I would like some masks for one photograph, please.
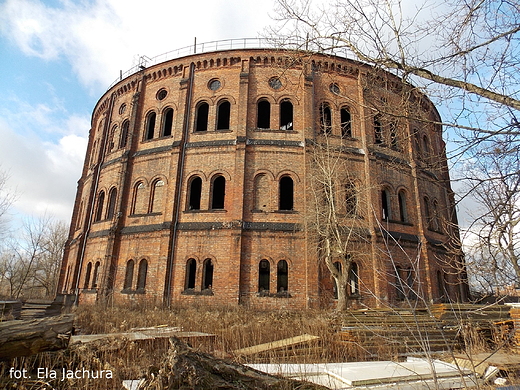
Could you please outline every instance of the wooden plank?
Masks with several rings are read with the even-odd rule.
[[[72,336],[70,342],[71,344],[80,343],[87,343],[108,338],[124,338],[133,341],[146,340],[161,339],[173,337],[182,339],[205,338],[215,338],[217,335],[198,332],[187,332],[181,331],[176,327],[174,328],[165,328],[159,329],[155,328],[143,329],[139,331],[133,332],[112,333],[104,334],[82,335],[78,335]]]
[[[290,338],[267,343],[257,345],[233,351],[234,354],[237,355],[246,356],[268,351],[273,351],[278,349],[290,347],[318,340],[320,338],[317,336],[305,334]]]

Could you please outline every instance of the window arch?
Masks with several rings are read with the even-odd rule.
[[[163,180],[157,179],[152,184],[152,191],[150,200],[150,204],[149,211],[153,213],[159,212],[163,203],[164,199],[164,186],[165,184]]]
[[[88,289],[89,287],[91,275],[92,269],[92,262],[88,262],[86,269],[84,284],[84,289]]]
[[[125,148],[127,145],[129,134],[129,121],[127,120],[125,120],[122,125],[122,128],[120,136],[119,144],[119,148]]]
[[[209,107],[208,103],[204,102],[202,102],[197,106],[196,111],[196,124],[195,131],[207,131],[208,129],[208,121]]]
[[[95,263],[93,275],[91,288],[93,289],[97,288],[98,284],[99,270],[100,266],[100,262],[98,261]]]
[[[226,181],[223,175],[218,175],[213,178],[212,182],[211,199],[211,209],[215,210],[216,209],[225,209],[225,189]]]
[[[257,128],[260,129],[270,129],[270,125],[271,105],[269,101],[264,99],[262,99],[258,101],[257,106]]]
[[[288,290],[288,264],[286,260],[280,260],[277,265],[277,292],[280,293],[287,292]]]
[[[375,144],[383,144],[384,142],[383,126],[382,122],[382,118],[380,114],[376,114],[373,119],[374,135]]]
[[[163,120],[162,137],[171,136],[172,132],[173,122],[173,118],[174,110],[171,108],[167,108],[163,113]]]
[[[348,106],[343,106],[340,110],[340,121],[341,133],[343,137],[352,137],[352,127],[350,109]]]
[[[147,115],[146,124],[145,136],[145,140],[150,140],[154,138],[155,127],[156,121],[156,113],[152,111]]]
[[[201,177],[195,176],[189,182],[188,206],[188,210],[200,210],[201,201],[202,181]]]
[[[95,217],[95,221],[102,221],[104,203],[105,197],[105,192],[101,190],[98,196],[98,199]]]
[[[192,258],[191,258],[187,261],[186,266],[185,287],[186,290],[195,288],[196,278],[196,260]]]
[[[134,265],[134,260],[130,259],[127,263],[125,272],[125,276],[123,288],[125,290],[131,290],[132,288],[133,283]]]
[[[137,290],[141,292],[143,292],[146,286],[147,272],[148,268],[148,264],[146,259],[142,259],[139,264],[137,282]]]
[[[213,281],[214,268],[212,260],[210,258],[206,258],[203,263],[202,282],[202,290],[212,289]]]
[[[230,129],[230,113],[231,105],[229,101],[225,100],[218,104],[217,111],[217,130],[226,130]]]
[[[406,194],[404,190],[400,190],[398,193],[399,216],[399,220],[404,223],[408,222],[408,214],[407,209]]]
[[[265,292],[269,292],[270,288],[270,264],[268,260],[264,259],[259,262],[258,273],[258,292],[260,293]]]
[[[389,192],[386,188],[381,191],[381,196],[382,216],[382,220],[387,221],[388,221],[392,218],[391,214],[390,199]]]
[[[349,294],[352,295],[359,295],[359,270],[358,265],[356,262],[352,262],[351,265],[349,272],[348,278]]]
[[[134,186],[134,192],[133,201],[132,214],[141,214],[145,213],[145,187],[144,183],[141,181]]]
[[[279,210],[285,210],[289,211],[294,209],[294,186],[293,179],[289,176],[281,176],[279,183]]]
[[[269,207],[268,208],[270,198],[269,193],[269,180],[266,174],[259,174],[255,177],[254,184],[254,210],[268,211]]]
[[[283,100],[280,104],[280,130],[293,130],[293,105],[291,101],[287,99]]]
[[[331,109],[328,103],[322,103],[320,106],[320,132],[324,134],[330,135],[332,130],[332,114]]]
[[[117,190],[114,186],[109,192],[108,202],[106,216],[107,219],[111,219],[114,217],[115,213],[117,196]]]

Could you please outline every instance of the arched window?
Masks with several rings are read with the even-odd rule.
[[[334,299],[338,299],[338,296],[339,294],[337,282],[335,278],[333,278],[334,285],[333,289]],[[337,261],[333,263],[336,269],[337,269],[340,273],[342,269],[342,265],[341,262]]]
[[[268,211],[268,207],[270,198],[269,193],[269,180],[266,174],[260,174],[255,177],[254,186],[255,184],[254,193],[254,210]]]
[[[166,137],[167,136],[171,136],[172,132],[173,122],[173,118],[174,110],[171,108],[167,108],[163,113],[163,123],[162,136]]]
[[[331,134],[332,128],[332,115],[330,107],[328,103],[322,103],[320,106],[320,132],[324,134]]]
[[[162,204],[163,204],[164,196],[164,181],[160,180],[155,180],[152,185],[152,192],[150,200],[150,212],[153,213],[160,212]]]
[[[351,116],[349,107],[345,106],[341,108],[340,113],[340,119],[341,133],[343,137],[352,137],[352,131]]]
[[[228,130],[230,127],[230,110],[231,106],[229,101],[223,101],[219,103],[217,110],[217,130]]]
[[[100,262],[98,261],[95,263],[93,276],[92,281],[92,289],[93,289],[97,288],[98,284],[99,270],[100,266]]]
[[[206,102],[202,102],[197,106],[196,113],[196,124],[195,131],[207,131],[208,127],[208,122],[209,106]]]
[[[80,229],[83,218],[83,212],[84,204],[83,200],[82,200],[79,207],[78,212],[76,216],[76,229]]]
[[[186,268],[185,287],[186,291],[188,289],[193,289],[195,288],[196,276],[196,260],[192,258],[187,261]]]
[[[260,129],[270,129],[270,124],[271,106],[270,102],[266,100],[260,100],[257,104],[257,128]]]
[[[384,188],[381,192],[381,196],[382,214],[382,220],[387,221],[391,219],[391,212],[390,203],[389,192],[385,189]]]
[[[429,198],[425,196],[423,199],[424,207],[424,212],[425,222],[428,229],[432,229],[432,217]]]
[[[155,127],[156,121],[156,113],[154,112],[150,112],[147,116],[146,125],[145,140],[150,140],[154,138]]]
[[[399,220],[402,222],[408,222],[407,206],[406,201],[406,195],[405,193],[402,189],[398,194],[399,215]]]
[[[142,259],[139,264],[137,282],[137,290],[141,292],[143,292],[146,286],[147,272],[148,266],[147,261],[146,259]]]
[[[287,261],[283,260],[280,260],[277,265],[277,292],[280,293],[287,292],[288,290],[288,265]]]
[[[345,207],[346,215],[349,216],[355,216],[357,213],[357,205],[358,199],[357,190],[355,184],[352,182],[348,182],[345,186]]]
[[[119,148],[125,148],[127,145],[129,133],[129,121],[127,120],[125,120],[122,125],[122,128],[120,136],[119,144]]]
[[[437,232],[441,232],[441,221],[439,213],[439,208],[438,203],[436,199],[434,199],[432,203],[432,214],[433,212],[432,219],[432,229]]]
[[[419,159],[422,158],[422,150],[421,146],[420,137],[418,130],[414,129],[414,148],[415,146],[417,156]]]
[[[447,301],[447,295],[448,297],[446,283],[445,272],[442,270],[437,270],[436,275],[437,273],[437,281],[438,295],[441,301],[443,302]]]
[[[209,258],[204,260],[203,266],[202,285],[202,290],[204,290],[211,289],[213,284],[213,278],[214,268],[211,258],[210,260]]]
[[[106,217],[107,219],[111,219],[114,217],[115,213],[117,196],[117,188],[113,188],[109,191],[109,195],[107,209]]]
[[[188,210],[200,210],[201,200],[202,180],[200,177],[196,176],[191,179],[189,183],[188,206]]]
[[[97,209],[96,207],[95,221],[101,221],[103,215],[103,211],[105,196],[105,192],[103,191],[101,191],[98,196]]]
[[[131,290],[133,285],[134,264],[134,262],[132,259],[127,262],[124,282],[123,289],[126,290]]]
[[[288,176],[283,176],[279,182],[279,210],[293,210],[294,206],[294,186],[292,178]]]
[[[283,130],[293,130],[293,105],[290,100],[283,100],[280,104],[280,129]]]
[[[225,179],[222,175],[218,175],[212,180],[211,203],[211,209],[215,210],[216,209],[224,209],[225,203]]]
[[[114,148],[114,141],[115,135],[117,132],[117,125],[113,126],[110,132],[106,147],[107,149],[107,153],[111,153]]]
[[[138,182],[134,187],[133,205],[132,210],[132,214],[143,214],[146,212],[145,195],[145,186],[143,182]]]
[[[383,144],[384,142],[383,128],[382,119],[380,114],[376,115],[375,115],[373,119],[374,133],[375,144]]]
[[[352,295],[359,295],[359,275],[358,266],[356,262],[352,262],[348,277],[349,294]]]
[[[403,271],[401,267],[396,265],[395,270],[395,283],[397,300],[404,300],[406,296],[405,293],[405,288],[403,278]]]
[[[262,293],[263,292],[269,292],[270,288],[270,264],[268,260],[264,259],[259,262],[258,277],[258,292]]]
[[[84,285],[84,289],[88,289],[89,287],[91,275],[92,269],[92,264],[90,261],[87,265],[86,269]]]
[[[422,151],[423,153],[423,158],[428,159],[431,155],[431,151],[430,142],[426,134],[425,136],[424,134],[423,139]]]
[[[390,135],[390,147],[395,150],[399,150],[399,146],[398,129],[397,124],[395,121],[391,121],[389,125]]]

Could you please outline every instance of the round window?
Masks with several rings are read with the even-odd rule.
[[[167,93],[166,89],[160,89],[157,93],[157,98],[158,100],[162,100],[166,98],[167,94]]]
[[[212,79],[214,80],[210,80],[208,84],[208,88],[213,91],[215,91],[221,88],[221,82],[217,79]]]
[[[331,84],[330,84],[329,88],[330,92],[332,92],[334,94],[338,94],[340,93],[340,89],[338,84],[334,83],[333,83]]]
[[[125,103],[121,104],[121,105],[119,109],[119,114],[121,115],[125,113],[126,109],[126,104]]]
[[[281,80],[277,77],[272,77],[268,82],[269,85],[272,89],[277,90],[283,87]]]

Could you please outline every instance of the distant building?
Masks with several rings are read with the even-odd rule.
[[[328,271],[318,260],[315,237],[307,225],[312,202],[310,146],[326,136],[336,145],[343,144],[342,157],[349,165],[348,179],[338,197],[340,212],[355,221],[361,238],[352,241],[353,270],[349,287],[352,306],[400,305],[403,300],[424,297],[426,302],[466,299],[467,286],[458,243],[458,231],[438,111],[427,98],[391,74],[375,70],[367,65],[340,57],[270,49],[238,49],[193,54],[142,68],[111,87],[100,99],[93,112],[86,159],[78,187],[69,236],[62,265],[58,293],[79,297],[79,304],[105,298],[116,301],[191,302],[245,304],[261,308],[329,306],[334,302],[334,285]]]

